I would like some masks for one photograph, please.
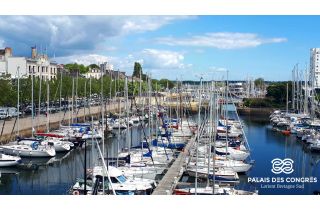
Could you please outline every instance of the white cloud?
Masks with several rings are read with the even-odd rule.
[[[94,63],[97,64],[104,62],[108,62],[114,66],[114,69],[119,69],[122,71],[126,71],[131,76],[134,66],[134,62],[141,62],[144,72],[151,72],[154,78],[158,77],[161,78],[168,78],[175,79],[177,75],[183,74],[193,66],[193,65],[184,63],[184,57],[183,53],[172,51],[153,49],[145,49],[140,51],[129,54],[127,56],[121,57],[108,56],[96,54],[81,54],[61,57],[57,57],[56,60],[60,63],[77,63],[87,65]]]
[[[113,57],[105,56],[104,55],[92,54],[84,55],[84,54],[82,55],[76,55],[61,57],[57,57],[56,60],[60,63],[65,63],[63,64],[70,63],[75,63],[87,65],[94,64],[99,64],[105,62],[109,62],[114,59]]]
[[[203,35],[197,35],[186,38],[163,37],[155,39],[158,43],[165,44],[171,46],[184,46],[205,47],[209,47],[221,49],[229,49],[250,48],[259,46],[263,44],[276,43],[286,42],[288,40],[285,38],[265,38],[261,37],[257,34],[251,33],[241,33],[221,32],[216,33],[206,33]]]
[[[191,18],[186,16],[1,16],[0,21],[0,35],[15,51],[29,54],[30,46],[36,45],[42,45],[43,49],[47,46],[51,52],[54,51],[57,55],[62,56],[75,54],[88,53],[98,50],[102,51],[104,46],[108,50],[108,42],[113,43],[111,39],[130,34],[156,30],[165,25],[170,24],[176,20]]]
[[[194,18],[194,16],[132,16],[132,19],[128,20],[124,23],[122,27],[123,31],[127,32],[131,32],[150,31],[156,30],[164,25],[165,25],[169,24],[176,20]]]
[[[150,49],[145,49],[141,51],[140,56],[142,57],[144,66],[148,68],[155,69],[182,69],[187,67],[189,65],[187,65],[183,63],[184,59],[184,55],[181,53],[173,51],[162,50]]]

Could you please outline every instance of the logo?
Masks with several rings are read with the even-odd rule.
[[[271,171],[275,174],[285,173],[286,174],[290,174],[294,171],[293,166],[294,161],[292,159],[288,158],[282,159],[276,158],[271,161],[272,165],[272,169]]]

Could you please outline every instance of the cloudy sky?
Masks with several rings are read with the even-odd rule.
[[[299,63],[301,69],[305,69],[309,61],[309,51],[311,47],[320,47],[319,29],[313,24],[319,22],[320,17],[314,16],[0,16],[0,48],[11,46],[15,56],[30,56],[30,47],[36,45],[39,51],[47,49],[49,57],[55,57],[56,62],[63,63],[77,62],[85,64],[98,63],[109,61],[117,69],[132,73],[134,61],[142,62],[144,72],[150,72],[154,78],[185,79],[198,80],[200,75],[207,78],[222,77],[222,73],[212,73],[216,70],[229,69],[230,79],[241,80],[249,76],[254,78],[263,77],[267,80],[290,80],[291,70],[295,64]]]

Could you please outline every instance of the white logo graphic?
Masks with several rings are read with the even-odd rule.
[[[286,174],[290,174],[294,171],[293,166],[294,161],[292,159],[288,158],[282,159],[276,158],[271,161],[272,165],[272,169],[271,171],[275,174],[285,173]]]

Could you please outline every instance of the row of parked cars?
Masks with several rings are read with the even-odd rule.
[[[52,113],[56,113],[62,111],[66,111],[72,108],[72,102],[67,100],[62,100],[61,103],[61,107],[60,105],[60,101],[53,101],[49,103],[49,108],[45,102],[40,104],[40,111],[39,109],[39,105],[38,104],[34,104],[33,111],[34,111],[34,115],[36,115],[40,112],[40,114],[45,114],[48,112]],[[32,114],[32,105],[30,104],[25,104],[20,104],[19,114],[16,107],[0,107],[0,120],[7,119],[15,118],[19,115],[21,117],[27,116]],[[97,106],[101,104],[100,99],[97,97],[92,97],[91,102],[90,100],[82,99],[78,99],[73,103],[74,109],[75,109],[92,106]],[[107,103],[111,101],[112,100],[108,99]]]
[[[0,107],[0,117],[1,121],[3,119],[8,119],[16,117],[19,115],[20,117],[22,114],[22,112],[18,112],[17,108],[15,107]]]

